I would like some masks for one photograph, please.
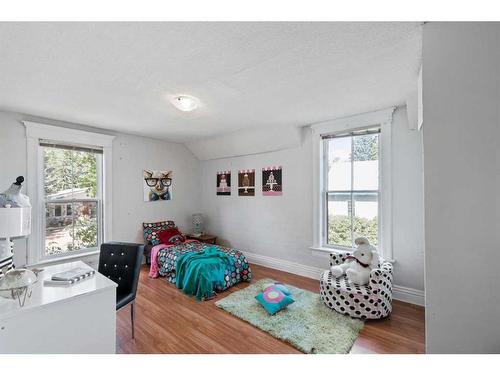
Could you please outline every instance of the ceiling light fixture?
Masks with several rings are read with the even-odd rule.
[[[178,109],[185,112],[191,111],[195,109],[199,106],[199,99],[196,98],[191,96],[185,95],[180,95],[175,97],[171,100],[171,101],[174,106]]]

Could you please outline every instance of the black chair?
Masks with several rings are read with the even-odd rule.
[[[144,245],[132,243],[110,242],[101,244],[98,272],[102,274],[118,284],[116,292],[116,311],[120,310],[130,304],[131,308],[132,339],[135,337],[134,326],[134,320],[135,316],[134,305],[139,277]]]

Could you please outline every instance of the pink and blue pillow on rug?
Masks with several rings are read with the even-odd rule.
[[[277,312],[296,301],[290,296],[290,292],[286,286],[280,283],[276,283],[266,287],[263,292],[259,294],[255,297],[258,301],[270,315],[274,315]]]

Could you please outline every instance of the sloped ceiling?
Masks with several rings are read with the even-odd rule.
[[[421,54],[421,25],[417,23],[236,23],[0,23],[0,109],[25,113],[124,132],[186,143],[194,143],[241,129],[276,127],[295,127],[360,112],[402,104],[415,85]],[[179,112],[167,101],[170,96],[183,93],[196,95],[203,105],[192,113]]]

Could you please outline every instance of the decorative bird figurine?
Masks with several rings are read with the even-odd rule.
[[[15,181],[7,190],[0,194],[0,207],[4,207],[7,205],[11,205],[11,207],[31,207],[30,200],[29,202],[29,197],[21,193],[22,184],[24,181],[24,176],[18,176]]]

